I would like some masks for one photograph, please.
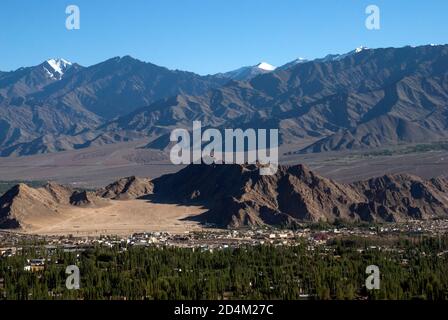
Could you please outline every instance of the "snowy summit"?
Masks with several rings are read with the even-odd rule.
[[[358,53],[369,48],[362,46],[361,46],[355,49],[355,53]]]
[[[218,74],[218,75],[232,79],[237,80],[248,80],[260,74],[267,73],[272,71],[276,69],[276,67],[269,64],[265,62],[261,62],[256,65],[242,67],[238,69],[224,73],[222,73]]]
[[[62,58],[53,58],[53,59],[46,60],[44,64],[44,68],[50,77],[53,78],[60,80],[64,74],[66,70],[72,66],[72,63]]]
[[[260,62],[262,63],[259,63],[256,67],[263,70],[268,71],[272,71],[276,69],[276,67],[269,64],[265,62]]]

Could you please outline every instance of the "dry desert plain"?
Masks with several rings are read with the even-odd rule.
[[[21,231],[29,234],[52,235],[95,236],[111,234],[112,235],[128,235],[139,232],[168,232],[174,234],[179,234],[189,231],[196,231],[204,228],[197,222],[185,218],[190,218],[202,213],[207,209],[197,206],[188,206],[171,204],[153,203],[147,200],[141,199],[133,199],[131,200],[107,200],[104,205],[87,207],[59,206],[57,215],[34,215],[26,220],[26,224]]]

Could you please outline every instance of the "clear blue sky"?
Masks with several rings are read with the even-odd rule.
[[[373,48],[379,47],[430,44],[448,44],[448,0],[337,0],[107,0],[0,0],[0,70],[7,71],[23,66],[35,65],[51,57],[62,57],[86,66],[97,63],[111,57],[127,55],[174,69],[188,70],[203,74],[232,70],[241,66],[266,61],[274,65],[280,65],[299,57],[312,58],[324,56],[328,53],[343,53],[361,45]],[[381,30],[370,31],[365,28],[365,7],[370,4],[378,5],[381,10]],[[81,29],[69,31],[65,28],[65,7],[70,4],[78,5],[81,13]]]

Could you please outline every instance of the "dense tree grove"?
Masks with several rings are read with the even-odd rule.
[[[0,287],[0,298],[7,299],[299,299],[303,298],[314,299],[448,299],[448,255],[443,253],[448,247],[447,239],[421,239],[417,241],[404,240],[396,241],[393,250],[380,250],[371,247],[366,239],[335,240],[327,246],[317,246],[312,250],[307,242],[294,246],[262,246],[233,248],[210,251],[165,247],[160,248],[152,247],[146,248],[130,247],[125,249],[100,247],[82,252],[64,252],[60,250],[49,253],[41,247],[31,247],[12,257],[0,258],[0,277],[3,281],[3,288]],[[65,286],[66,277],[65,267],[74,263],[79,267],[81,275],[81,289],[69,291]],[[379,290],[369,290],[365,288],[366,266],[376,264],[381,271],[381,285]],[[44,271],[32,272],[23,270],[27,259],[42,257],[48,259]]]

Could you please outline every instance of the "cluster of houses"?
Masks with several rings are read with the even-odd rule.
[[[43,271],[45,268],[45,264],[46,260],[43,258],[39,258],[37,259],[27,259],[27,263],[24,267],[24,271],[35,272]]]
[[[262,245],[267,244],[279,246],[284,245],[294,245],[305,240],[311,248],[321,245],[325,245],[329,239],[341,236],[353,236],[368,237],[378,235],[423,233],[433,235],[448,233],[448,220],[433,220],[431,221],[411,221],[406,223],[364,227],[350,227],[328,228],[324,230],[307,228],[296,230],[270,229],[218,230],[187,232],[180,234],[172,234],[165,232],[141,232],[125,237],[113,236],[83,237],[37,236],[0,231],[0,258],[6,258],[18,254],[22,249],[23,243],[45,243],[44,247],[49,252],[56,250],[62,250],[66,252],[76,252],[88,250],[96,246],[111,247],[117,247],[124,251],[130,247],[173,246],[211,251],[212,250],[238,247],[242,245]],[[38,271],[45,268],[45,261],[41,258],[28,261],[24,268],[28,271]]]

